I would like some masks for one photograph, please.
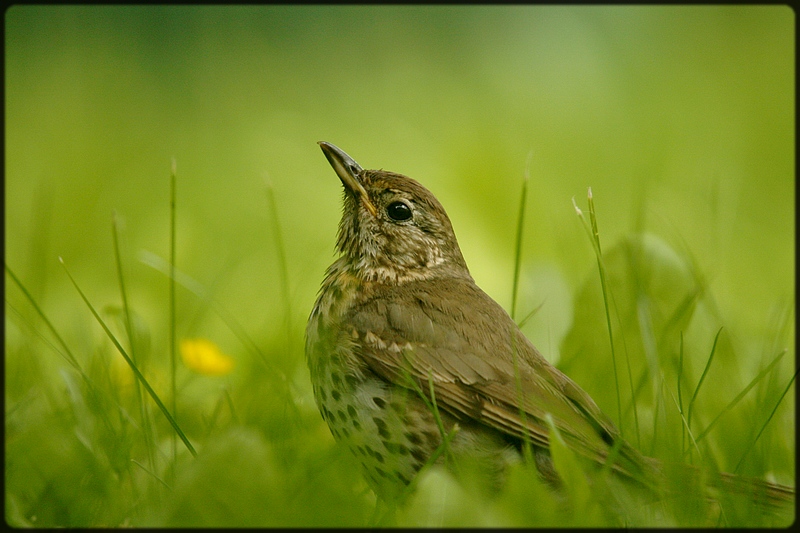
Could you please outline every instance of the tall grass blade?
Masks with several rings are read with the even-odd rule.
[[[713,428],[721,418],[725,414],[737,404],[757,383],[773,369],[785,354],[787,350],[783,349],[769,365],[765,368],[737,395],[697,437],[697,442],[703,439]]]
[[[449,445],[460,429],[459,424],[455,423],[448,433],[445,429],[438,407],[435,396],[434,383],[432,373],[428,373],[428,394],[426,395],[420,386],[410,373],[407,368],[403,368],[403,375],[410,388],[414,391],[425,404],[429,411],[431,412],[438,427],[442,440],[440,444],[422,466],[408,485],[403,489],[398,497],[398,501],[402,502],[414,491],[423,472],[427,471],[438,459],[442,454],[446,454],[445,457],[450,457],[450,451]]]
[[[449,445],[460,429],[459,425],[456,423],[447,434],[443,435],[441,444],[433,451],[431,455],[419,469],[414,477],[409,484],[405,486],[398,496],[396,501],[401,503],[415,491],[423,474],[433,466],[442,454],[449,454]]]
[[[289,287],[289,275],[285,247],[282,234],[273,187],[268,178],[265,177],[267,198],[269,206],[269,210],[272,216],[272,224],[277,253],[281,291],[283,301],[285,317],[286,337],[286,353],[288,354],[292,345],[291,341],[292,337],[291,318],[291,301]]]
[[[176,304],[174,275],[176,263],[176,196],[177,164],[175,158],[172,157],[170,177],[170,224],[169,261],[170,275],[168,280],[169,288],[169,342],[171,395],[173,416],[177,419],[177,363],[176,314]],[[172,450],[173,454],[173,466],[177,455],[177,443],[173,434]]]
[[[6,264],[5,269],[26,297],[34,309],[52,334],[56,339],[63,350],[63,352],[56,347],[37,330],[37,334],[72,366],[77,371],[88,388],[89,392],[96,398],[103,396],[108,398],[115,406],[118,410],[121,416],[127,420],[136,428],[136,424],[125,410],[115,399],[110,397],[96,385],[83,369],[63,339],[28,290]],[[110,431],[113,427],[108,417],[104,414],[101,418],[104,424]]]
[[[172,488],[163,480],[159,477],[153,472],[140,463],[134,459],[131,459],[131,462],[136,465],[167,489],[172,493]]]
[[[545,302],[545,300],[541,303],[532,310],[524,317],[520,320],[517,324],[520,329],[541,309]]]
[[[192,455],[196,457],[197,453],[191,443],[178,425],[176,421],[149,383],[134,363],[92,305],[69,272],[62,258],[59,259],[68,277],[91,312],[103,329],[106,334],[123,357],[132,370],[135,376],[141,383],[167,419],[170,424]]]
[[[683,362],[684,354],[684,343],[683,330],[680,333],[679,358],[679,363],[677,377],[677,392],[678,396],[677,403],[679,413],[682,419],[684,418],[682,391]],[[681,454],[685,454],[685,445],[686,429],[683,424],[681,427]]]
[[[124,322],[129,341],[129,348],[132,361],[138,366],[139,364],[136,357],[136,345],[130,310],[124,278],[119,243],[119,227],[117,213],[112,213],[112,232],[115,255],[115,259],[119,281],[121,297],[123,305],[123,312]],[[154,442],[151,425],[149,423],[149,419],[140,384],[137,379],[135,382],[135,392],[140,413],[140,418],[141,426],[143,431],[150,469],[155,471],[155,461]]]
[[[672,329],[692,310],[693,306],[704,292],[702,288],[697,287],[689,292],[679,304],[669,318],[664,324],[661,329],[661,334],[658,342],[660,346],[666,341],[664,340],[672,335]]]
[[[687,421],[690,426],[691,423],[692,415],[694,403],[701,387],[709,370],[716,351],[718,341],[723,328],[721,326],[715,337],[710,354],[698,383],[689,402],[687,409]]]
[[[447,433],[445,430],[444,425],[439,412],[435,397],[433,378],[431,373],[429,373],[427,382],[428,384],[428,395],[425,394],[420,386],[411,374],[408,368],[403,368],[403,373],[404,379],[412,390],[414,390],[426,406],[433,416],[439,430],[440,436],[444,439]],[[410,368],[410,363],[407,358],[407,354],[403,353],[406,362]]]
[[[671,391],[668,391],[672,399],[679,411],[680,416],[682,423],[682,430],[688,433],[689,440],[694,446],[699,456],[701,456],[701,453],[697,444],[697,439],[695,439],[689,426],[688,421],[685,416],[680,406],[680,400],[675,398]],[[685,455],[685,449],[681,452]]]
[[[515,245],[515,261],[512,290],[511,316],[512,320],[515,319],[518,294],[518,289],[521,265],[522,240],[524,225],[524,217],[529,179],[529,172],[532,155],[532,150],[528,155],[523,180],[517,226]]]
[[[44,323],[63,349],[65,351],[61,354],[68,362],[81,376],[89,385],[93,387],[92,383],[63,339],[25,286],[14,273],[6,263],[5,266],[6,271],[25,296]]]
[[[225,387],[223,392],[230,414],[232,420],[235,425],[240,425],[241,423],[237,414],[234,404],[233,399],[230,393],[229,387]]]
[[[6,299],[6,316],[9,316],[9,312],[13,314],[18,322],[18,325],[23,325],[27,328],[29,334],[37,337],[55,353],[59,355],[66,363],[76,371],[80,372],[64,352],[61,347],[58,346],[32,323],[29,320],[25,315],[10,302]]]
[[[519,370],[518,360],[517,337],[514,330],[509,331],[512,350],[512,362],[514,371],[515,387],[517,395],[518,406],[521,424],[523,432],[523,445],[522,452],[525,459],[529,464],[533,464],[533,452],[531,444],[531,440],[527,420],[527,413],[525,407],[525,401],[521,377]]]
[[[621,436],[623,433],[621,399],[618,372],[616,362],[615,346],[613,336],[605,271],[597,226],[596,216],[591,189],[590,187],[587,194],[591,224],[591,228],[573,197],[572,201],[574,208],[586,231],[595,252],[597,260],[600,278],[610,344],[617,402],[618,420]]]
[[[737,473],[746,456],[754,446],[773,417],[781,403],[797,377],[797,370],[789,381],[770,414],[767,418],[754,439],[746,449],[732,472]]]

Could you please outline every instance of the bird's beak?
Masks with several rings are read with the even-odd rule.
[[[364,206],[373,216],[377,216],[377,210],[369,198],[366,190],[358,179],[358,176],[362,169],[358,163],[342,150],[334,145],[323,141],[318,142],[326,157],[345,187],[354,193],[360,200]]]

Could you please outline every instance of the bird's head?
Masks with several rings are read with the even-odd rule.
[[[357,275],[368,281],[389,281],[400,282],[412,280],[470,276],[456,239],[451,223],[444,209],[432,193],[416,181],[401,174],[380,170],[365,170],[341,149],[327,142],[319,142],[322,150],[344,186],[343,213],[338,232],[337,249],[354,268]]]

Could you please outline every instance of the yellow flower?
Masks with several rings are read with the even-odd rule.
[[[218,346],[214,343],[206,339],[199,338],[197,339],[183,339],[180,343],[180,351],[184,364],[190,369],[200,374],[215,376],[224,375],[230,373],[234,365],[234,360],[229,356],[221,352]]]

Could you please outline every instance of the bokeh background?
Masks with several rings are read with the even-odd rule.
[[[524,330],[554,363],[575,316],[573,300],[582,283],[598,279],[594,253],[571,201],[586,209],[587,188],[592,187],[603,247],[610,247],[631,233],[647,231],[692,259],[728,330],[748,354],[773,341],[780,313],[793,312],[795,288],[795,14],[787,6],[603,7],[506,6],[12,6],[5,13],[5,260],[74,350],[88,359],[106,340],[57,261],[60,256],[97,308],[121,306],[112,238],[112,212],[119,218],[128,296],[146,332],[155,370],[168,354],[168,278],[154,264],[169,257],[170,173],[173,159],[177,169],[177,267],[204,287],[215,305],[179,285],[176,336],[210,338],[237,362],[231,375],[194,377],[181,367],[180,383],[187,402],[202,402],[223,387],[242,388],[252,357],[215,308],[224,309],[294,384],[297,403],[309,417],[315,416],[302,355],[302,331],[326,266],[331,263],[342,188],[315,142],[325,140],[340,146],[366,168],[383,168],[412,176],[432,190],[448,211],[473,278],[497,301],[510,310],[518,212],[523,175],[529,174],[517,316],[541,306]],[[6,275],[6,411],[43,388],[62,389],[66,364],[31,331],[43,331],[25,298]],[[36,488],[17,489],[15,502],[48,501]],[[39,411],[17,410],[9,439]],[[742,372],[754,375],[761,360],[745,360]],[[288,283],[281,276],[281,249],[285,255]],[[786,340],[793,351],[792,325]]]

